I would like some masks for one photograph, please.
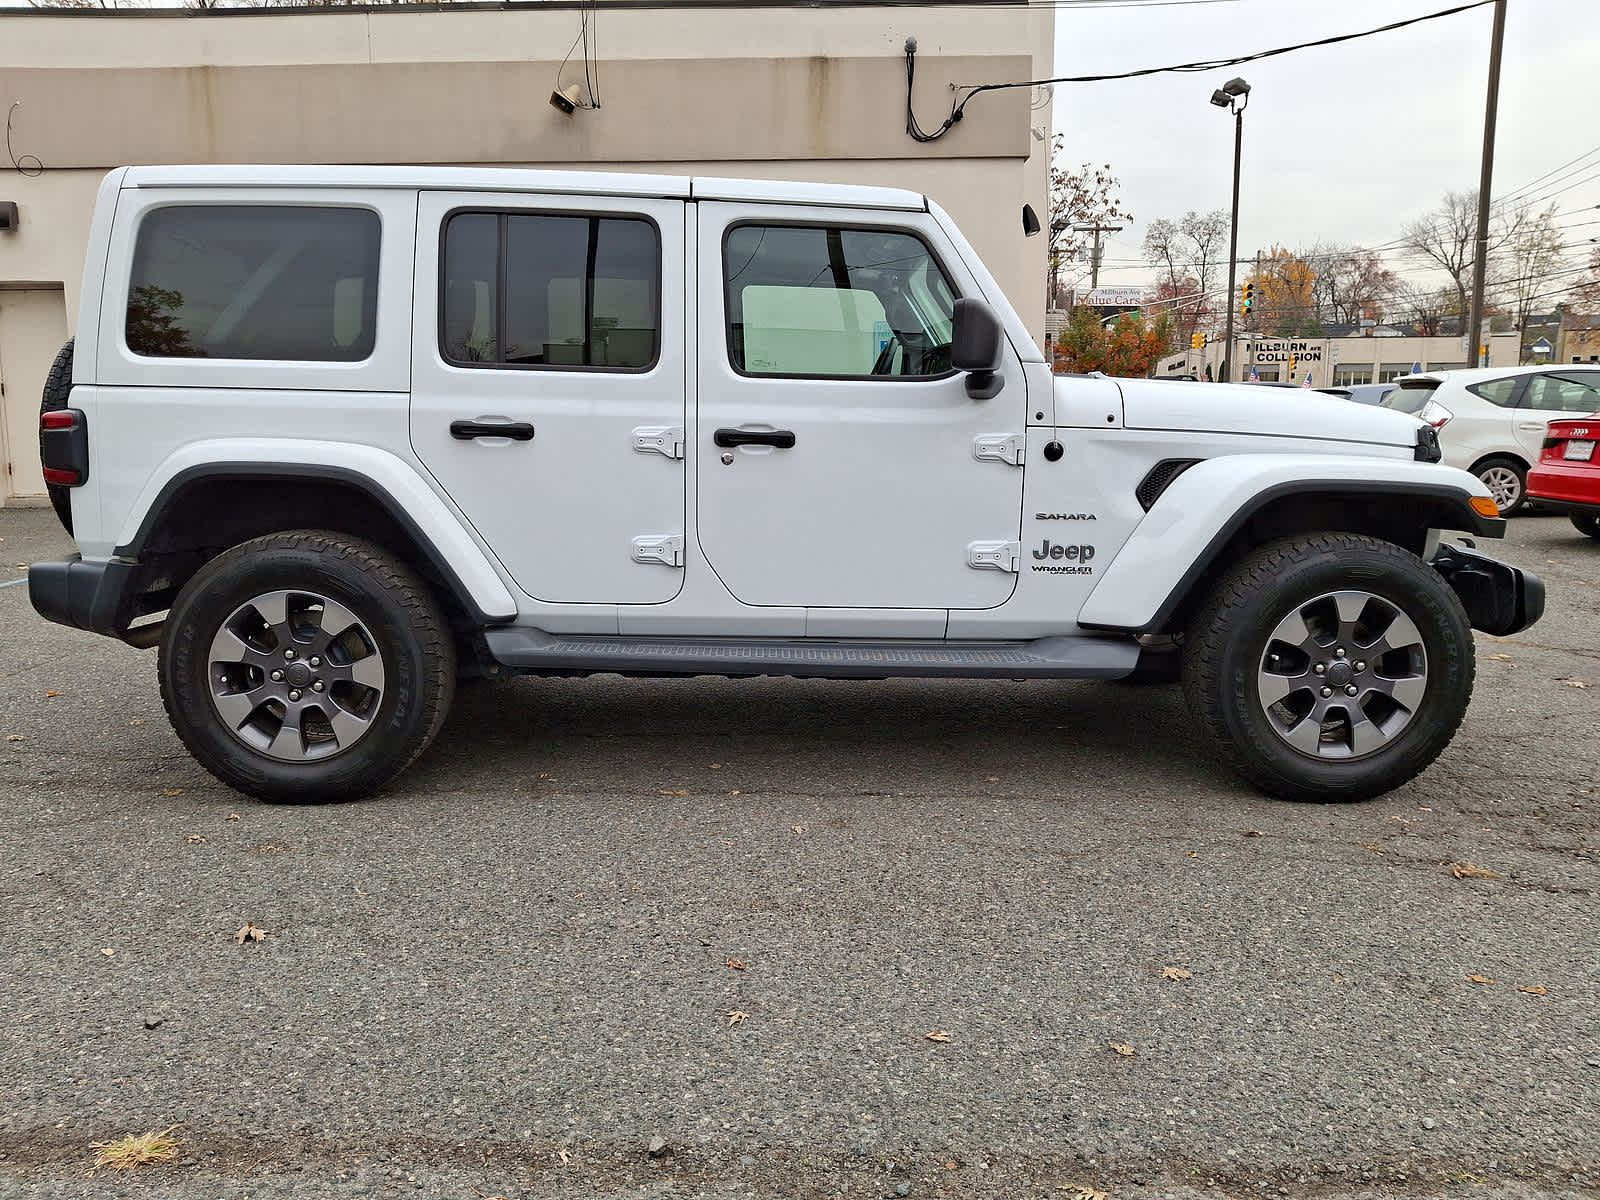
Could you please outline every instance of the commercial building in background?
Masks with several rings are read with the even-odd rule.
[[[1045,217],[1051,120],[1048,96],[1017,88],[979,95],[945,137],[922,143],[906,133],[907,37],[918,39],[915,105],[922,127],[933,130],[951,110],[951,83],[1016,81],[1051,74],[1054,6],[843,6],[722,8],[675,6],[594,10],[574,0],[546,0],[523,7],[457,5],[424,9],[0,10],[0,108],[10,111],[13,169],[0,176],[0,206],[16,204],[16,227],[0,230],[0,454],[6,466],[0,504],[42,494],[37,455],[38,398],[49,363],[74,326],[88,222],[100,176],[114,165],[194,163],[373,163],[571,167],[887,185],[925,192],[951,213],[1037,336],[1044,335],[1045,238],[1023,236],[1022,205]],[[601,56],[586,65],[581,47],[562,65],[586,18]],[[551,104],[552,92],[561,92],[575,111]]]
[[[1247,335],[1237,338],[1235,381],[1250,381],[1253,372],[1257,382],[1303,381],[1309,373],[1313,387],[1389,382],[1416,369],[1430,371],[1466,368],[1467,356],[1459,336],[1358,336],[1311,338],[1283,338]],[[1182,352],[1162,362],[1159,374],[1169,377],[1190,373],[1203,378],[1208,368],[1213,378],[1219,378],[1224,349],[1219,341],[1209,341],[1205,349]],[[1518,365],[1521,339],[1516,331],[1493,334],[1487,342],[1488,356],[1485,365],[1499,367]]]

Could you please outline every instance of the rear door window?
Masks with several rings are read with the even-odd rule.
[[[1519,406],[1537,411],[1590,413],[1600,410],[1600,373],[1563,371],[1558,373],[1529,375],[1527,389]]]
[[[356,362],[370,358],[375,343],[380,229],[379,216],[368,209],[301,206],[221,206],[179,205],[150,210],[138,228],[123,332],[128,349],[138,356],[310,362]]]

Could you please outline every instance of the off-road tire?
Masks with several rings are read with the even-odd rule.
[[[1590,538],[1600,539],[1600,516],[1588,514],[1574,514],[1570,516],[1571,522],[1576,529]]]
[[[1443,578],[1409,551],[1375,538],[1347,533],[1323,533],[1280,540],[1259,547],[1218,581],[1188,627],[1184,650],[1184,686],[1188,703],[1216,754],[1247,780],[1271,796],[1298,801],[1354,801],[1375,797],[1408,781],[1428,767],[1448,745],[1466,713],[1475,672],[1474,646],[1469,620],[1458,597]],[[1337,759],[1311,756],[1292,747],[1274,730],[1260,703],[1259,670],[1273,630],[1289,611],[1326,593],[1349,589],[1365,591],[1392,603],[1416,625],[1427,660],[1427,687],[1408,724],[1380,749],[1360,757]]]
[[[69,339],[57,354],[43,387],[40,410],[41,415],[64,409],[70,404],[75,339]],[[61,484],[45,484],[52,507],[69,536],[73,532],[70,496],[71,489]],[[41,428],[41,457],[43,453],[43,433]]]
[[[273,803],[315,803],[355,799],[380,789],[413,762],[428,746],[443,724],[453,698],[456,666],[454,645],[446,619],[432,593],[411,570],[376,545],[339,533],[301,530],[269,534],[235,546],[210,561],[183,587],[167,619],[159,649],[159,675],[162,698],[173,727],[194,757],[226,785]],[[210,648],[214,635],[242,603],[273,589],[303,589],[337,600],[358,616],[372,635],[386,672],[384,689],[368,732],[346,750],[318,761],[286,762],[259,752],[235,737],[216,711],[210,695]]]
[[[1495,469],[1503,469],[1512,472],[1517,478],[1517,492],[1515,501],[1508,507],[1500,509],[1500,517],[1507,518],[1521,514],[1527,510],[1529,503],[1527,495],[1527,468],[1518,460],[1506,455],[1495,455],[1478,462],[1472,469],[1472,473],[1482,481],[1485,474]]]

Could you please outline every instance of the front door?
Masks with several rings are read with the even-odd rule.
[[[1002,392],[987,401],[969,397],[964,376],[949,367],[953,299],[978,290],[935,221],[923,212],[870,215],[850,210],[785,210],[782,206],[701,202],[699,206],[699,364],[697,452],[699,546],[733,596],[750,605],[864,609],[977,609],[1000,605],[1012,594],[1017,576],[1004,568],[1005,544],[1019,537],[1023,471],[1003,447],[980,460],[977,445],[1022,436],[1028,399],[1019,358],[1007,346]]]
[[[423,192],[419,199],[410,440],[416,453],[527,595],[554,603],[642,604],[669,601],[680,589],[686,499],[682,442],[685,417],[684,202],[672,200]]]

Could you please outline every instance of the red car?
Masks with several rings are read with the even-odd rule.
[[[1588,418],[1555,420],[1550,422],[1543,442],[1539,463],[1527,474],[1527,494],[1529,499],[1547,507],[1566,512],[1577,529],[1592,538],[1600,539],[1600,453],[1596,450],[1600,439],[1600,413]]]

